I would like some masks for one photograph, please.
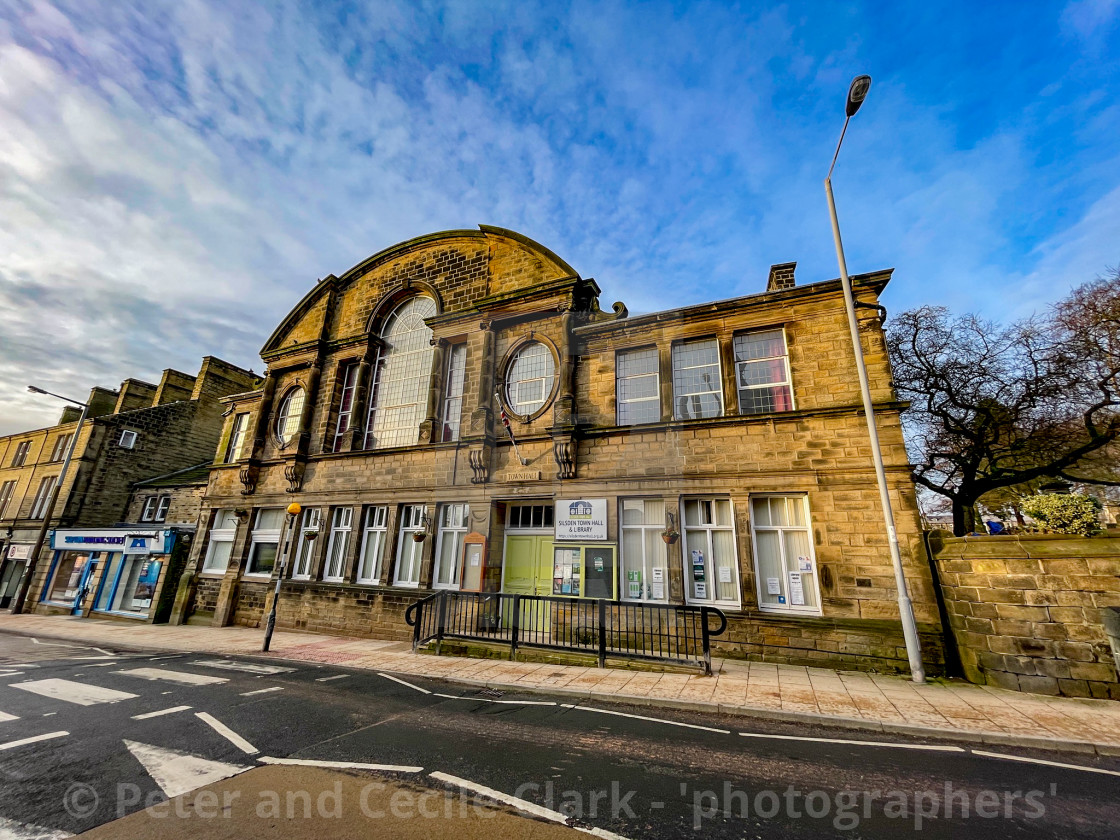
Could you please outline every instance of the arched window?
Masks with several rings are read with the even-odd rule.
[[[505,379],[506,401],[513,412],[523,417],[528,417],[542,408],[552,393],[556,371],[554,358],[549,348],[539,342],[531,342],[521,347],[510,360]]]
[[[380,336],[384,344],[379,353],[373,377],[363,448],[369,449],[415,445],[419,438],[419,427],[425,415],[434,350],[431,344],[432,332],[423,320],[436,314],[436,303],[431,297],[417,296],[399,305],[386,320]]]
[[[287,446],[298,432],[305,399],[305,390],[300,387],[295,387],[287,392],[281,401],[277,412],[275,429],[277,438],[282,446]]]

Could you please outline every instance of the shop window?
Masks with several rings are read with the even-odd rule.
[[[507,527],[511,529],[531,529],[535,530],[546,529],[550,531],[554,529],[554,509],[552,504],[513,504],[508,506]]]
[[[309,579],[311,575],[314,550],[321,527],[321,511],[317,508],[306,508],[301,512],[294,560],[292,577],[299,579]]]
[[[460,559],[462,555],[463,541],[468,531],[470,516],[469,506],[465,504],[444,504],[441,509],[436,551],[437,562],[433,588],[455,588],[459,587]]]
[[[24,466],[28,455],[31,443],[30,441],[21,441],[16,447],[10,467],[19,467]]]
[[[66,434],[57,436],[50,458],[50,462],[58,462],[63,460],[70,442],[72,435]]]
[[[363,538],[357,578],[358,583],[377,584],[382,578],[384,548],[387,530],[387,520],[388,508],[384,506],[371,506],[366,509],[363,530]]]
[[[616,400],[618,425],[631,425],[661,421],[661,411],[659,369],[659,353],[656,347],[618,352],[616,356]]]
[[[751,498],[751,521],[759,607],[763,610],[820,614],[820,598],[815,558],[811,539],[807,497],[801,496],[769,496]]]
[[[686,599],[689,603],[708,604],[738,608],[740,603],[739,572],[731,503],[729,499],[707,498],[703,499],[686,499],[683,504],[684,538],[684,574],[686,586]]]
[[[163,563],[146,555],[126,556],[120,560],[120,571],[112,581],[112,597],[109,609],[114,612],[146,615],[151,607]]]
[[[233,463],[244,457],[243,449],[247,435],[249,419],[249,413],[241,413],[236,415],[233,421],[224,461],[226,463]]]
[[[666,528],[664,503],[662,499],[622,499],[620,511],[622,552],[620,590],[622,599],[661,602],[667,601],[668,586],[667,547],[661,535]]]
[[[445,391],[442,416],[442,434],[440,439],[445,442],[459,440],[465,377],[466,345],[461,343],[449,347],[445,386]]]
[[[30,519],[41,519],[45,517],[51,496],[54,489],[57,476],[48,476],[41,479],[39,487],[35,496],[30,514]]]
[[[418,587],[423,547],[423,541],[416,539],[417,535],[423,534],[426,530],[427,524],[426,507],[422,505],[403,505],[401,513],[401,520],[398,538],[396,573],[394,583],[398,586]]]
[[[284,513],[283,508],[263,508],[258,510],[252,534],[247,574],[251,575],[270,576],[275,565]]]
[[[551,350],[541,342],[529,342],[516,351],[508,365],[505,380],[505,393],[506,403],[514,413],[522,417],[528,417],[542,409],[552,393],[556,374],[556,365]]]
[[[51,584],[48,590],[47,600],[58,602],[73,602],[77,596],[83,572],[93,556],[88,553],[70,552],[60,552],[59,559],[52,576]]]
[[[736,379],[740,413],[745,415],[783,412],[793,410],[793,404],[787,351],[784,331],[779,329],[745,334],[735,336],[733,343],[736,371]]]
[[[375,364],[363,448],[370,449],[416,445],[419,439],[419,427],[426,409],[434,349],[431,344],[432,332],[424,320],[437,314],[436,303],[432,298],[421,296],[406,301],[389,316],[381,333],[383,344]]]
[[[227,569],[230,560],[238,522],[235,512],[231,509],[221,509],[216,513],[213,525],[209,533],[209,543],[202,570],[209,573],[224,573]]]
[[[277,412],[275,429],[276,439],[283,448],[291,443],[299,430],[301,418],[306,397],[306,393],[303,388],[298,386],[288,391],[282,399]]]
[[[674,419],[681,420],[720,417],[723,413],[723,401],[718,342],[714,339],[682,342],[674,345],[672,353],[674,409]]]
[[[0,485],[0,518],[2,518],[13,495],[17,483],[16,480],[9,480]]]
[[[339,409],[331,449],[332,453],[342,451],[344,439],[351,427],[357,378],[359,367],[358,363],[350,363],[343,366],[340,378],[342,387]]]
[[[332,581],[343,581],[344,567],[347,550],[349,546],[352,528],[352,517],[353,509],[349,507],[339,507],[334,509],[332,517],[330,535],[327,550],[327,558],[324,579]]]

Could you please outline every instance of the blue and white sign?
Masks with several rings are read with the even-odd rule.
[[[607,499],[569,499],[555,501],[555,540],[603,541],[607,540]]]
[[[117,552],[132,555],[165,554],[170,550],[171,531],[156,529],[121,529],[56,529],[51,536],[51,549],[58,550]]]

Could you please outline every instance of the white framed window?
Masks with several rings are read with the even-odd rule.
[[[209,533],[209,542],[202,569],[202,573],[224,573],[228,567],[236,534],[238,522],[235,512],[231,509],[220,509],[215,515],[212,528]]]
[[[154,517],[154,522],[164,522],[167,516],[171,499],[170,495],[163,495],[159,497]]]
[[[300,526],[298,531],[292,577],[298,579],[310,579],[314,550],[320,530],[321,520],[321,513],[319,508],[305,508],[300,515]]]
[[[426,506],[422,505],[402,505],[398,541],[396,570],[394,585],[418,588],[423,548],[423,541],[414,539],[414,535],[424,533],[426,526]]]
[[[469,529],[470,513],[469,505],[457,503],[441,505],[436,551],[436,568],[432,588],[458,589],[459,585],[460,563],[463,547],[463,541]]]
[[[674,420],[720,417],[723,413],[723,396],[718,342],[715,338],[676,343],[672,349]]]
[[[260,508],[257,512],[251,539],[249,558],[246,574],[249,575],[266,577],[271,575],[276,564],[281,529],[285,512],[283,508]]]
[[[130,449],[134,448],[138,438],[138,432],[131,430],[122,430],[118,443],[121,448]]]
[[[759,608],[767,611],[821,614],[821,603],[815,554],[812,541],[807,497],[802,495],[751,497],[751,527]]]
[[[34,500],[30,514],[30,519],[41,519],[45,516],[49,501],[57,480],[57,476],[47,476],[42,478]]]
[[[346,553],[350,543],[353,508],[349,507],[338,507],[333,510],[328,546],[324,580],[335,581],[342,581],[344,577]]]
[[[231,428],[231,432],[224,459],[224,463],[233,463],[244,457],[243,448],[247,436],[249,417],[249,413],[240,413],[235,416]]]
[[[353,406],[359,367],[358,363],[349,363],[344,366],[341,373],[342,390],[338,415],[336,422],[331,451],[338,452],[342,450],[343,443],[345,436],[350,429],[353,412]]]
[[[620,499],[621,546],[620,583],[619,591],[621,599],[638,601],[667,602],[669,586],[666,544],[662,538],[662,531],[666,529],[664,500],[660,499],[639,499]]]
[[[369,449],[416,445],[419,439],[419,429],[426,407],[434,349],[431,344],[432,332],[424,320],[435,315],[437,308],[434,299],[419,295],[404,302],[387,319],[381,333],[383,343],[374,368],[363,447]]]
[[[513,412],[522,417],[528,417],[541,409],[551,395],[556,377],[556,365],[551,350],[541,342],[531,342],[524,345],[515,352],[507,368],[505,380],[505,395],[507,404]]]
[[[371,506],[366,509],[363,528],[363,537],[357,579],[358,583],[375,584],[380,582],[383,572],[383,559],[387,528],[388,506]]]
[[[306,394],[303,388],[298,386],[289,390],[281,400],[276,417],[275,431],[276,437],[281,446],[287,446],[293,439],[298,432]]]
[[[442,434],[439,439],[445,442],[459,440],[465,377],[466,344],[462,343],[449,347],[442,417]]]
[[[746,415],[784,412],[794,410],[788,356],[784,331],[779,329],[737,335],[733,339],[733,347],[736,370],[736,383],[740,413]]]
[[[616,354],[616,400],[618,425],[630,425],[660,421],[661,415],[659,368],[659,350],[655,347],[633,350],[621,351]]]
[[[687,602],[739,608],[741,604],[739,578],[739,567],[736,545],[732,504],[728,498],[684,499],[682,503],[684,577]]]
[[[65,456],[67,448],[73,435],[67,434],[57,436],[50,458],[50,462],[58,462],[63,460]]]
[[[150,496],[145,499],[140,519],[141,522],[149,522],[154,521],[158,502],[157,496]]]
[[[31,442],[26,440],[18,443],[11,463],[11,467],[19,467],[24,465],[28,456]]]
[[[16,480],[7,480],[0,487],[0,517],[3,517],[6,509],[13,495],[17,483]]]

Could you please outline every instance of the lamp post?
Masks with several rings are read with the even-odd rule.
[[[11,609],[11,614],[19,614],[23,609],[43,545],[50,526],[50,522],[75,449],[82,426],[88,414],[89,404],[52,393],[38,387],[29,385],[28,390],[33,393],[51,396],[79,406],[82,410],[77,425],[68,445],[61,469],[53,488],[46,508],[43,514],[41,526],[23,574],[16,597]]]
[[[285,573],[286,564],[291,548],[296,519],[303,510],[298,502],[292,502],[287,508],[288,519],[286,539],[284,549],[281,555],[279,571],[276,582],[273,601],[267,620],[265,634],[262,647],[262,652],[268,652],[275,627],[278,603],[280,595],[281,584]]]
[[[912,678],[915,683],[925,683],[925,676],[916,624],[905,578],[876,424],[868,379],[860,337],[851,282],[848,274],[835,205],[831,177],[849,121],[859,109],[867,95],[871,84],[871,76],[861,75],[852,80],[845,107],[846,119],[824,184],[827,197],[845,304],[870,440],[884,523],[895,574],[900,616]]]

